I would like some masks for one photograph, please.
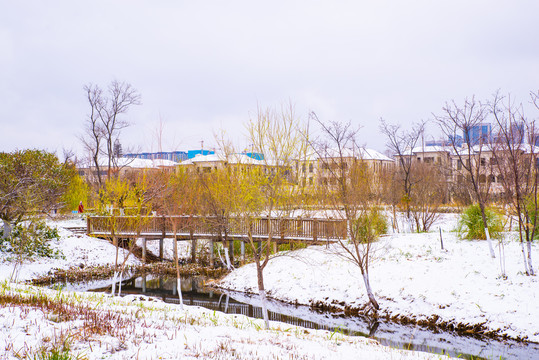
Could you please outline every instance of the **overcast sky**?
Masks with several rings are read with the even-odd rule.
[[[63,147],[81,153],[80,135],[89,109],[82,86],[91,83],[105,87],[114,79],[129,83],[141,93],[143,104],[130,110],[126,118],[134,124],[122,134],[122,146],[157,151],[156,129],[161,121],[164,128],[162,143],[163,150],[181,150],[199,148],[202,139],[206,148],[214,146],[213,133],[222,129],[242,147],[244,126],[258,107],[278,106],[289,101],[295,104],[298,117],[305,119],[309,111],[315,111],[321,120],[349,121],[362,127],[359,138],[363,144],[380,151],[385,151],[385,139],[379,132],[379,118],[406,126],[416,121],[432,119],[432,113],[439,113],[445,102],[454,99],[458,102],[471,95],[486,100],[497,88],[527,103],[529,91],[539,89],[539,1],[458,0],[444,1],[230,1],[53,1],[0,1],[0,151],[39,147],[61,154]],[[438,137],[436,129],[432,126],[427,137]]]

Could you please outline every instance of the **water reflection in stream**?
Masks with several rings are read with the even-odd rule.
[[[270,320],[313,329],[323,329],[356,336],[372,337],[387,346],[447,355],[468,359],[539,359],[539,344],[525,344],[509,341],[482,340],[444,332],[437,333],[417,327],[400,325],[388,322],[375,322],[363,317],[346,317],[329,313],[319,313],[305,306],[296,306],[270,300],[268,306]],[[200,277],[182,278],[182,295],[184,304],[202,307],[231,314],[240,314],[255,318],[262,318],[262,312],[258,297],[239,293],[212,289],[204,285],[204,278]],[[147,276],[122,281],[122,294],[138,294],[158,298],[168,303],[179,303],[176,279],[156,278]],[[77,290],[85,290],[110,292],[110,286],[95,287]]]

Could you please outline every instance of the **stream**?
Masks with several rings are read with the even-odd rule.
[[[464,336],[448,332],[436,332],[416,326],[408,326],[385,321],[374,322],[366,317],[353,317],[330,313],[314,311],[307,306],[296,306],[268,299],[269,320],[281,322],[310,329],[322,329],[354,336],[361,336],[375,339],[383,345],[398,348],[446,355],[466,359],[539,359],[539,343],[521,343],[514,341],[501,341]],[[263,318],[258,296],[216,289],[205,286],[205,277],[184,277],[182,281],[182,296],[185,305],[198,306],[230,314],[240,314],[255,318]],[[157,298],[168,303],[179,303],[178,291],[175,278],[152,277],[148,275],[144,277],[133,278],[122,281],[122,294],[138,294]],[[65,290],[111,292],[110,280],[80,284],[64,284]]]

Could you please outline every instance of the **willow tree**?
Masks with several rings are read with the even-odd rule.
[[[147,176],[147,196],[152,208],[158,214],[167,216],[161,217],[164,222],[162,225],[172,229],[173,253],[175,266],[176,270],[178,295],[181,307],[183,308],[183,301],[181,289],[181,282],[178,245],[178,233],[185,233],[190,231],[200,213],[199,198],[200,191],[197,185],[197,178],[193,176],[183,167],[181,167],[174,172],[163,170],[158,171]],[[193,259],[196,241],[191,239]],[[155,218],[156,221],[161,218]]]
[[[235,198],[236,202],[235,206],[237,218],[250,228],[255,222],[267,218],[266,237],[262,240],[256,237],[252,231],[248,231],[247,238],[247,243],[253,255],[257,273],[257,282],[259,294],[263,307],[266,326],[269,326],[266,302],[266,292],[264,282],[264,271],[272,256],[272,245],[276,243],[283,233],[284,218],[288,218],[297,206],[296,200],[303,192],[300,184],[296,183],[293,171],[297,161],[304,153],[306,144],[305,139],[306,130],[302,122],[296,115],[292,104],[284,105],[279,109],[271,108],[258,108],[256,116],[248,122],[247,127],[249,138],[253,151],[264,156],[255,166],[249,166],[249,170],[244,173],[239,181],[240,187],[239,196]]]
[[[112,293],[114,296],[117,277],[121,277],[119,281],[121,287],[122,276],[126,268],[128,259],[135,249],[136,241],[140,236],[143,226],[147,223],[148,219],[145,215],[150,211],[146,197],[147,192],[145,180],[143,176],[135,181],[129,181],[117,178],[112,178],[104,183],[104,185],[99,191],[99,206],[101,214],[106,214],[105,220],[108,226],[110,234],[110,239],[116,248],[113,279],[112,280]],[[130,232],[131,236],[127,241],[127,252],[120,258],[120,241],[122,233]],[[118,216],[116,208],[122,210],[127,207],[130,207],[130,215],[126,216],[122,215]]]
[[[231,219],[235,214],[234,202],[237,195],[237,190],[238,186],[234,166],[229,163],[230,158],[226,155],[223,155],[221,163],[217,168],[208,172],[202,171],[198,171],[197,175],[202,203],[201,213],[205,215],[205,219],[207,227],[219,241],[223,241],[224,247],[226,265],[229,270],[232,268],[233,258],[233,244],[229,236],[231,232],[230,225]],[[210,250],[213,251],[213,245]]]

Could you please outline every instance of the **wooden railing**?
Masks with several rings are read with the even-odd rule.
[[[301,218],[274,218],[264,217],[251,219],[237,218],[227,218],[192,216],[89,216],[87,220],[87,234],[109,237],[116,236],[118,237],[127,236],[167,238],[175,236],[184,236],[197,237],[208,236],[222,241],[225,236],[229,238],[247,238],[266,239],[270,236],[276,241],[296,240],[317,241],[334,240],[346,238],[347,230],[345,220],[331,219]]]

